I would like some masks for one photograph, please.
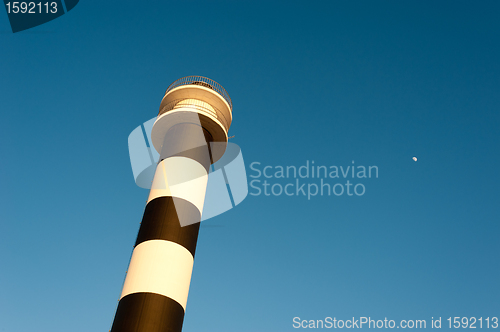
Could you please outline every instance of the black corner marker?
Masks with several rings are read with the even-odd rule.
[[[48,0],[32,2],[34,1],[16,1],[4,0],[5,7],[10,23],[13,32],[15,33],[35,27],[48,22],[65,14],[64,8],[61,0]],[[79,0],[66,0],[65,3],[68,11],[75,7]]]
[[[71,9],[72,9],[78,4],[79,0],[64,0],[66,7],[68,13]]]

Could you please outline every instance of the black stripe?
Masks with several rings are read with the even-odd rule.
[[[174,300],[162,295],[151,293],[134,293],[126,296],[121,299],[118,305],[111,331],[112,332],[180,332],[182,328],[184,316],[184,310],[182,306]]]
[[[171,241],[181,245],[191,252],[194,258],[201,217],[201,214],[197,207],[185,200],[177,197],[162,196],[154,199],[149,202],[146,207],[137,238],[135,246],[145,241],[158,239]],[[178,219],[181,214],[183,222],[189,221],[187,226],[182,227]]]

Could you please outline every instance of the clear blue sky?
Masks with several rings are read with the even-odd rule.
[[[0,143],[0,332],[106,331],[110,328],[148,193],[134,184],[126,140],[133,128],[156,115],[165,90],[172,81],[187,75],[204,75],[222,84],[233,99],[232,141],[241,146],[248,174],[253,175],[249,164],[300,166],[313,159],[316,165],[377,165],[379,178],[354,179],[367,187],[364,196],[256,196],[249,195],[237,208],[202,224],[184,324],[184,332],[203,331],[293,331],[292,318],[315,319],[369,316],[375,319],[427,319],[452,316],[500,317],[499,135],[500,77],[500,3],[496,1],[325,1],[321,2],[197,1],[81,1],[71,12],[47,24],[13,35],[5,12],[0,13],[0,108],[2,123]],[[296,179],[269,179],[283,185]]]

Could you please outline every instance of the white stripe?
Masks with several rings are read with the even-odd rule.
[[[190,202],[197,207],[201,214],[203,210],[208,176],[206,169],[201,164],[194,160],[189,158],[176,156],[165,159],[160,162],[157,167],[148,199],[148,203],[153,199],[158,197],[167,196],[182,198]]]
[[[186,306],[193,265],[194,259],[190,252],[182,246],[174,242],[162,240],[149,240],[137,245],[134,249],[124,285],[120,299],[129,294],[141,292],[145,292],[154,293],[166,296],[178,302],[185,310]]]

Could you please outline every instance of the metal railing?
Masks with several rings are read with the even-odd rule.
[[[215,91],[221,95],[226,101],[229,105],[232,112],[232,103],[231,99],[226,91],[220,84],[213,80],[206,77],[200,76],[186,76],[175,81],[167,88],[166,93],[167,93],[177,87],[191,84],[203,86],[211,89]]]
[[[178,99],[172,101],[167,104],[160,110],[159,115],[160,115],[176,108],[185,107],[190,107],[203,112],[209,113],[216,117],[228,129],[228,120],[220,110],[210,105],[210,108],[206,107],[207,103],[193,99]],[[185,103],[181,102],[185,101]]]

